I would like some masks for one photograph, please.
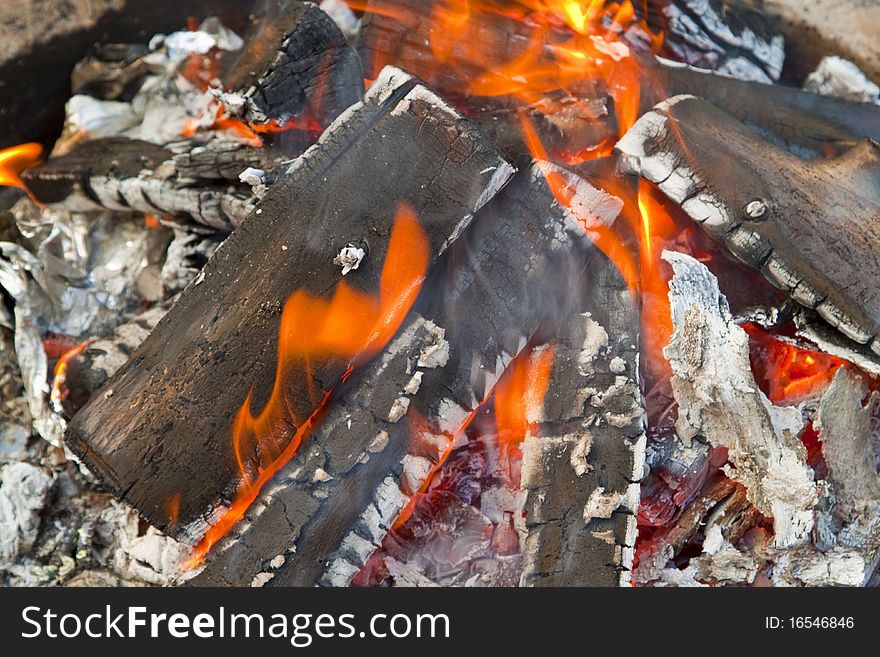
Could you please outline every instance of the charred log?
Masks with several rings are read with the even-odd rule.
[[[844,153],[857,141],[865,137],[880,141],[880,107],[815,94],[784,86],[759,84],[713,74],[666,60],[657,59],[654,63],[644,61],[646,80],[641,98],[641,113],[648,112],[654,104],[677,95],[689,94],[704,98],[770,140],[776,142],[797,155],[815,158]]]
[[[246,46],[238,57],[228,64],[223,74],[224,87],[240,96],[240,107],[233,107],[245,121],[253,125],[272,123],[282,126],[292,120],[307,126],[309,120],[324,128],[346,108],[360,100],[363,94],[363,72],[359,57],[331,18],[314,4],[295,0],[260,0],[251,27],[245,35]]]
[[[636,535],[635,513],[639,502],[639,485],[644,463],[645,441],[637,373],[638,311],[629,290],[612,265],[604,259],[595,259],[588,269],[585,302],[562,323],[543,412],[523,446],[522,486],[527,492],[525,504],[527,535],[525,540],[522,584],[530,586],[628,586]]]
[[[597,255],[583,228],[553,197],[536,165],[520,174],[507,190],[481,212],[471,229],[453,246],[437,279],[445,282],[435,302],[409,316],[397,338],[367,369],[360,381],[346,384],[308,443],[279,474],[248,515],[214,550],[196,584],[346,585],[358,573],[414,494],[423,486],[510,363],[544,322],[555,313],[568,316],[561,280],[579,280],[588,261]],[[618,200],[559,170],[573,186],[578,207],[597,225],[613,222],[622,205]]]
[[[878,228],[880,220],[880,187],[877,182],[880,165],[880,148],[873,140],[864,140],[838,159],[806,161],[781,149],[704,100],[679,95],[644,115],[616,147],[628,157],[623,164],[652,182],[707,231],[720,239],[737,258],[761,271],[768,280],[805,307],[812,308],[849,338],[880,352],[880,279]]]
[[[279,315],[285,301],[297,288],[326,298],[343,278],[334,258],[348,244],[358,244],[369,254],[347,280],[358,289],[375,292],[401,199],[411,203],[426,234],[430,261],[459,236],[474,212],[493,196],[513,172],[476,130],[430,92],[397,69],[388,69],[372,87],[364,103],[353,107],[275,183],[259,207],[228,239],[124,368],[74,418],[66,440],[105,483],[155,525],[179,535],[234,491],[240,480],[231,438],[231,417],[251,393],[254,408],[266,403],[275,378]],[[312,380],[292,383],[287,391],[292,417],[308,418],[316,407],[315,391],[333,389],[350,366],[347,360],[329,357],[311,362]],[[181,493],[179,523],[171,528],[166,502]],[[368,171],[371,184],[352,194],[352,181],[362,180]]]
[[[257,201],[248,187],[241,185],[205,184],[178,175],[172,161],[172,152],[160,146],[124,138],[108,138],[84,142],[65,155],[50,159],[47,163],[23,173],[23,178],[34,196],[47,206],[74,211],[114,210],[124,212],[137,212],[186,219],[215,230],[230,230],[241,222],[254,207]]]

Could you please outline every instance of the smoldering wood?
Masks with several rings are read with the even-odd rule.
[[[616,146],[626,157],[622,165],[652,182],[708,232],[720,239],[734,256],[762,272],[768,281],[817,313],[851,339],[880,353],[880,276],[880,146],[872,140],[861,140],[841,157],[818,161],[806,161],[772,144],[707,101],[688,96],[676,96],[643,116]]]
[[[185,219],[215,230],[230,230],[242,222],[256,204],[256,198],[247,185],[204,182],[179,176],[172,161],[173,153],[166,148],[138,140],[113,137],[83,142],[68,153],[27,171],[22,176],[33,195],[46,206],[58,209],[76,211],[113,210],[123,212],[137,212]]]
[[[524,508],[527,534],[524,542],[522,584],[528,586],[628,586],[637,531],[635,515],[638,509],[645,448],[644,419],[638,384],[639,313],[635,300],[614,266],[604,258],[595,258],[582,278],[583,299],[574,312],[562,320],[556,339],[553,365],[541,415],[528,420],[537,427],[523,440],[522,487],[527,491]]]
[[[66,442],[110,489],[127,501],[156,527],[191,539],[204,528],[202,521],[217,503],[230,500],[240,482],[230,433],[232,417],[253,390],[253,408],[263,406],[273,385],[276,368],[278,321],[284,303],[297,288],[326,298],[343,278],[333,258],[350,242],[362,244],[369,253],[359,268],[345,279],[358,289],[375,292],[401,198],[412,204],[426,233],[432,260],[460,235],[475,211],[492,198],[512,173],[512,168],[496,154],[480,133],[440,100],[401,71],[389,67],[373,85],[363,104],[352,107],[275,183],[258,208],[216,252],[194,284],[190,285],[132,358],[72,420]],[[342,359],[313,360],[311,392],[304,381],[290,382],[287,392],[292,415],[307,418],[318,404],[312,392],[333,389],[350,365]],[[166,502],[180,494],[179,522],[171,527]],[[352,182],[366,179],[371,181],[352,194]]]
[[[0,17],[0,40],[4,45],[0,61],[0,116],[4,126],[0,149],[27,141],[39,141],[50,146],[60,132],[64,118],[64,106],[70,96],[70,77],[75,64],[92,52],[95,43],[106,41],[106,34],[120,42],[146,44],[154,34],[170,32],[184,27],[189,16],[218,16],[226,26],[240,32],[244,27],[253,2],[249,0],[107,0],[60,5],[52,0],[31,3],[29,11],[23,11],[21,5],[12,4],[3,8]]]
[[[440,288],[428,287],[429,304],[410,314],[392,344],[369,365],[357,382],[346,382],[308,442],[270,484],[242,522],[210,553],[204,571],[192,581],[198,585],[247,584],[257,579],[270,585],[347,585],[381,543],[389,527],[443,457],[443,453],[490,393],[501,374],[541,325],[557,313],[567,316],[568,291],[559,281],[577,280],[591,258],[600,257],[579,224],[555,201],[537,165],[518,174],[505,191],[479,213],[472,227],[453,246],[434,279]],[[595,222],[613,223],[622,202],[591,187],[575,175],[558,170],[574,186],[575,200]]]
[[[815,542],[790,552],[776,555],[771,577],[775,585],[818,586],[865,586],[880,562],[880,480],[876,468],[876,454],[871,437],[872,416],[878,399],[876,391],[869,395],[864,379],[841,366],[821,399],[816,421],[822,443],[822,453],[828,468],[828,486],[823,492],[823,503],[819,507]]]
[[[674,332],[664,353],[672,369],[672,389],[678,406],[677,433],[686,442],[701,434],[712,446],[727,448],[730,464],[724,467],[725,475],[747,487],[749,501],[766,516],[773,518],[774,546],[789,548],[805,544],[813,527],[813,510],[818,500],[812,469],[806,463],[806,450],[799,437],[805,424],[797,407],[775,407],[759,388],[750,367],[748,335],[733,320],[726,300],[719,291],[717,280],[703,264],[683,254],[666,251],[662,257],[673,266],[674,275],[670,283],[670,301]]]
[[[224,89],[241,94],[243,104],[238,113],[248,123],[259,125],[273,121],[282,125],[295,119],[312,120],[324,128],[345,109],[361,99],[364,89],[364,76],[359,56],[330,17],[313,3],[294,0],[258,0],[250,28],[244,37],[247,45],[238,56],[225,65],[222,74]]]
[[[880,142],[880,106],[853,102],[815,94],[786,86],[761,84],[717,75],[672,61],[656,58],[642,62],[646,78],[640,98],[640,115],[648,112],[655,104],[674,96],[690,94],[704,98],[769,139],[774,141],[796,154],[812,158],[844,153],[857,141],[865,136]]]
[[[807,347],[844,359],[854,364],[872,376],[880,376],[880,356],[873,351],[867,346],[856,343],[848,338],[822,319],[815,311],[799,306],[792,314],[792,319],[796,328],[796,337],[805,342]]]

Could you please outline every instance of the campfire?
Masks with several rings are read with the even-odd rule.
[[[795,0],[756,3],[713,0],[261,0],[163,5],[138,38],[111,16],[90,16],[102,42],[80,50],[71,36],[69,80],[31,116],[17,116],[0,152],[0,405],[0,575],[7,584],[299,586],[763,586],[871,585],[880,557],[880,149],[880,52],[848,20],[870,23],[873,7],[860,7],[817,27]],[[801,40],[808,29],[826,30],[811,47]],[[16,99],[3,112],[28,113]]]

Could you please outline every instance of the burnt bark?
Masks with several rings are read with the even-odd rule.
[[[155,525],[178,536],[198,534],[213,506],[234,494],[240,479],[230,434],[233,416],[252,390],[252,408],[259,409],[267,399],[275,379],[278,323],[283,304],[296,289],[326,298],[336,289],[343,275],[334,258],[347,244],[360,244],[368,255],[345,281],[357,289],[375,293],[400,201],[409,201],[426,233],[431,262],[457,238],[476,210],[491,199],[513,171],[476,130],[439,99],[401,71],[389,67],[372,87],[363,104],[355,105],[334,123],[316,145],[290,166],[255,210],[212,257],[199,277],[184,292],[147,341],[72,421],[66,440],[103,482]],[[329,357],[313,359],[309,381],[290,382],[287,391],[292,417],[307,418],[316,407],[321,390],[332,390],[350,366],[346,359]],[[178,521],[172,526],[165,505],[179,494],[181,499]]]
[[[413,312],[386,351],[372,362],[358,382],[346,384],[309,441],[273,481],[245,518],[215,550],[195,584],[347,585],[381,543],[386,532],[493,389],[499,377],[544,322],[550,321],[555,312],[567,317],[571,292],[559,281],[579,281],[589,260],[600,257],[580,225],[553,197],[538,166],[524,172],[478,216],[463,238],[454,244],[435,280],[442,285],[429,303]],[[604,225],[613,222],[622,205],[618,200],[559,170],[576,190],[575,198],[590,220]]]
[[[311,120],[324,128],[345,109],[361,99],[364,89],[363,72],[358,54],[348,43],[340,30],[329,16],[312,3],[293,0],[262,0],[257,4],[254,20],[244,37],[247,44],[238,57],[230,61],[223,72],[224,88],[242,93],[244,104],[240,114],[249,123],[258,125],[274,121],[282,125],[291,120]]]
[[[527,586],[615,586],[628,585],[636,536],[636,519],[645,448],[644,421],[638,383],[639,312],[635,300],[610,261],[596,258],[585,275],[584,298],[576,311],[562,321],[542,416],[523,443],[522,487],[527,491],[525,506],[527,533],[524,546],[524,567],[521,582]]]
[[[133,211],[188,220],[215,230],[230,230],[239,224],[255,206],[257,200],[246,185],[193,179],[179,175],[172,161],[173,153],[166,148],[145,142],[118,137],[85,141],[66,155],[51,159],[44,164],[24,172],[23,177],[29,189],[39,201],[48,206],[66,210],[87,211],[107,209],[125,212]]]
[[[814,310],[848,337],[880,354],[880,262],[880,184],[880,149],[874,140],[862,140],[841,157],[825,160],[804,160],[782,149],[704,100],[679,95],[644,115],[616,147],[628,157],[623,166],[654,183],[704,229],[720,239],[737,258],[761,271],[772,284],[790,294],[795,301]]]

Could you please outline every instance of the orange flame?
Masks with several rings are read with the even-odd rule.
[[[0,186],[13,186],[28,191],[20,177],[21,173],[42,163],[42,146],[37,143],[24,143],[0,151]]]
[[[79,355],[95,341],[94,339],[89,339],[73,347],[61,355],[55,366],[53,380],[50,393],[50,400],[56,410],[61,408],[61,404],[68,394],[64,387],[66,381],[67,369],[69,361]]]
[[[332,391],[322,391],[312,414],[304,419],[296,417],[289,404],[288,393],[292,383],[303,380],[313,386],[310,371],[313,360],[330,358],[350,360],[350,367],[343,379],[357,366],[375,355],[394,335],[419,293],[428,268],[430,253],[427,235],[409,205],[402,203],[397,213],[379,283],[378,296],[356,290],[344,281],[339,283],[330,299],[318,298],[301,289],[294,292],[285,304],[280,321],[276,377],[269,399],[260,413],[254,417],[251,409],[252,393],[248,394],[233,423],[233,445],[242,480],[237,496],[227,511],[208,530],[184,568],[191,568],[200,564],[209,550],[245,513],[266,483],[292,458],[320,420]]]
[[[524,439],[529,430],[540,414],[548,387],[555,351],[553,345],[541,348],[527,350],[515,359],[501,378],[495,389],[495,415],[499,446],[508,451],[518,446]]]

